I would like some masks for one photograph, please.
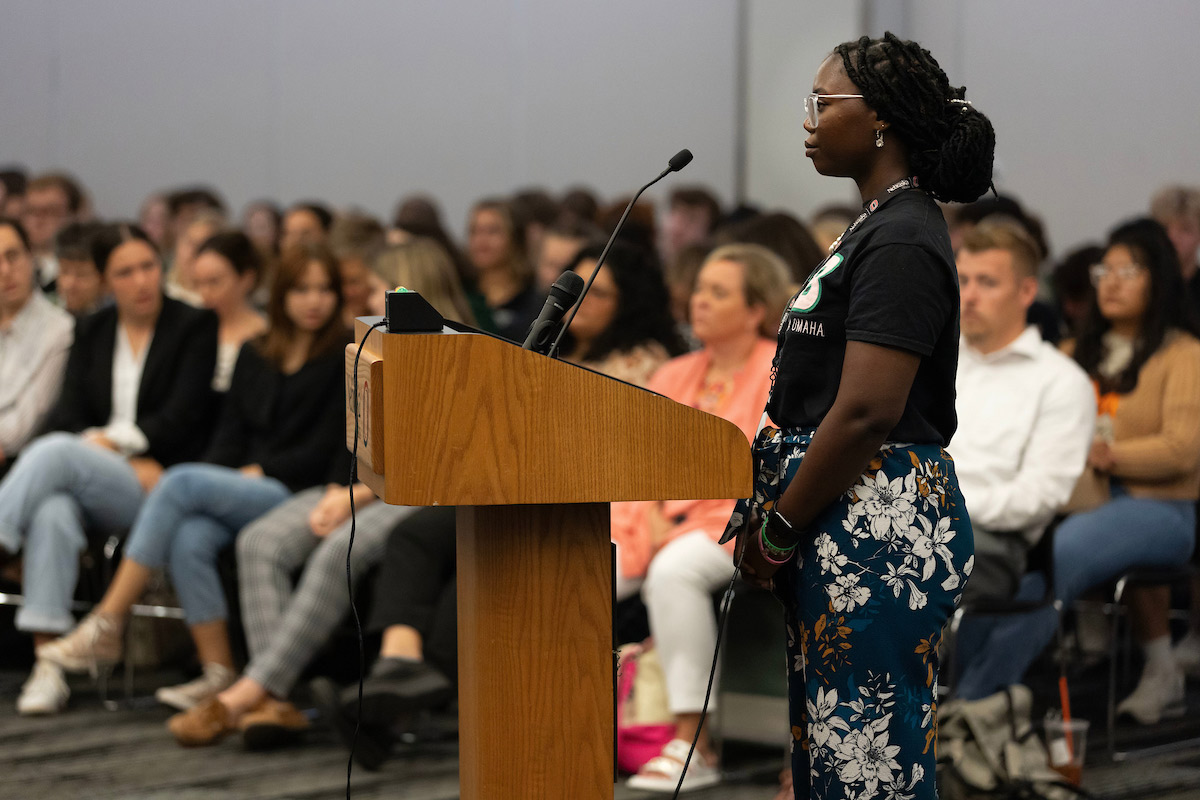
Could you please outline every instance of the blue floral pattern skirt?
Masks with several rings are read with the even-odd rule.
[[[973,533],[950,457],[939,445],[884,445],[854,486],[823,512],[800,543],[793,561],[777,572],[774,590],[786,607],[793,774],[796,797],[835,800],[915,800],[935,797],[938,649],[943,626],[954,611],[973,565]],[[728,532],[740,529],[750,513],[771,509],[796,472],[815,431],[767,428],[755,439],[755,497],[737,503]]]

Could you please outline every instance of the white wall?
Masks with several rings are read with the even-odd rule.
[[[735,170],[737,5],[726,0],[609,0],[605,3],[553,0],[396,0],[259,0],[249,3],[238,0],[109,0],[95,4],[65,0],[1,0],[5,25],[0,27],[0,163],[22,162],[34,170],[67,167],[89,187],[101,215],[132,215],[147,192],[198,180],[218,186],[234,209],[263,195],[287,203],[310,196],[389,215],[397,196],[421,189],[441,199],[450,230],[461,231],[471,200],[539,183],[557,191],[584,182],[608,197],[631,191],[658,173],[680,147],[692,148],[696,161],[671,181],[706,182],[731,200]]]

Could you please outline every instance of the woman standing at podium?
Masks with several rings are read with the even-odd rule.
[[[775,425],[761,430],[755,441],[755,497],[737,505],[726,538],[737,532],[744,575],[774,588],[787,608],[795,797],[935,797],[936,690],[940,631],[955,607],[973,564],[972,530],[951,460],[943,449],[956,428],[954,388],[959,340],[957,275],[947,227],[935,200],[972,202],[990,186],[994,136],[991,124],[949,81],[932,56],[918,45],[889,35],[840,44],[820,66],[806,104],[805,153],[819,173],[855,180],[864,211],[830,247],[829,254],[790,303],[779,328],[774,380],[766,410]]]

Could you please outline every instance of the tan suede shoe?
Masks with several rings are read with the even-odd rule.
[[[189,710],[175,714],[167,722],[168,728],[180,744],[186,747],[203,746],[214,744],[237,730],[237,722],[233,719],[224,705],[214,696],[194,706]]]
[[[311,727],[311,723],[306,715],[289,702],[268,698],[255,709],[243,715],[238,726],[242,733],[245,747],[251,750],[268,749],[292,743]]]

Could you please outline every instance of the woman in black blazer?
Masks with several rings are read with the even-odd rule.
[[[216,410],[210,385],[216,361],[217,317],[162,296],[162,261],[146,234],[134,225],[121,224],[106,227],[94,238],[93,254],[115,303],[78,322],[62,393],[49,421],[50,432],[29,445],[0,485],[0,558],[22,552],[25,601],[17,616],[17,628],[32,633],[38,647],[75,625],[69,609],[78,574],[78,555],[88,542],[84,528],[108,532],[130,528],[146,494],[166,466],[197,457],[206,444]],[[40,658],[17,703],[22,714],[52,713],[63,707],[69,694],[60,670]]]

